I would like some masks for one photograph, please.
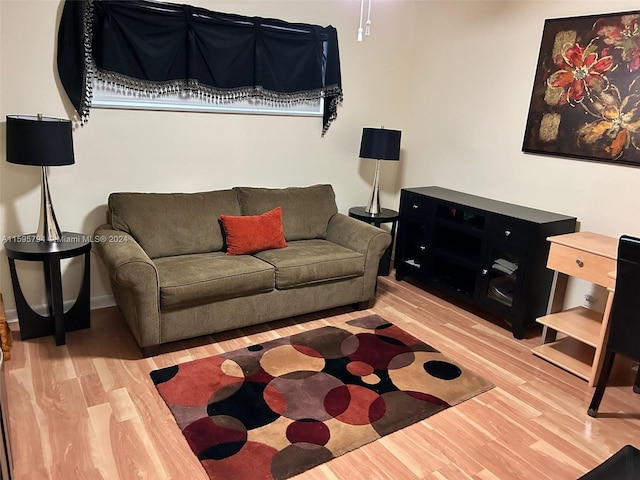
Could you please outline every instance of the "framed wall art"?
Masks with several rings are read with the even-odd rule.
[[[551,19],[545,21],[543,33],[523,144],[523,151],[589,160],[640,166],[640,11],[622,13]]]

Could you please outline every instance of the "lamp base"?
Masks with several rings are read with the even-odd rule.
[[[370,214],[375,215],[379,214],[381,210],[380,206],[379,195],[379,178],[380,160],[377,160],[376,163],[373,186],[371,194],[367,205],[365,208],[365,212]]]
[[[365,208],[365,212],[372,215],[376,215],[380,213],[381,209],[380,205],[378,192],[378,188],[375,188],[372,192],[368,203]]]
[[[47,167],[43,166],[41,168],[41,205],[39,222],[36,237],[36,241],[49,242],[57,242],[61,240],[61,233],[56,218],[52,203],[48,184],[47,171]]]

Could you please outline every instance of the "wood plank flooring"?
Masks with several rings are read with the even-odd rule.
[[[369,311],[380,315],[495,383],[495,389],[297,476],[300,480],[385,479],[574,480],[603,461],[627,443],[640,448],[640,396],[632,393],[633,371],[607,389],[596,420],[586,415],[593,390],[586,382],[531,354],[530,348],[539,344],[540,331],[534,328],[524,340],[516,341],[507,329],[495,322],[472,314],[407,282],[396,282],[392,276],[380,278],[376,305]],[[5,365],[8,391],[15,480],[134,479],[207,480],[207,476],[188,447],[164,402],[157,394],[148,374],[151,370],[350,319],[368,313],[344,308],[173,344],[156,357],[144,360],[116,307],[92,311],[92,328],[67,334],[66,346],[55,347],[53,336],[21,342],[15,330],[11,358]]]

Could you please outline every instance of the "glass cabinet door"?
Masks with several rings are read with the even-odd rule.
[[[402,234],[404,243],[403,248],[400,253],[401,258],[396,260],[402,261],[403,266],[418,270],[426,267],[426,263],[428,246],[428,226],[426,223],[411,219],[408,219],[405,223]]]
[[[490,303],[510,309],[515,306],[516,300],[518,296],[517,292],[519,283],[518,279],[520,264],[520,260],[519,256],[513,253],[499,249],[492,249],[489,259],[492,265],[483,267],[482,273],[485,278],[484,300]]]
[[[491,238],[484,252],[481,272],[482,282],[482,287],[479,292],[479,300],[497,309],[514,315],[524,303],[522,288],[525,276],[527,253],[528,246],[534,236],[530,225],[513,218],[502,216],[491,216]]]

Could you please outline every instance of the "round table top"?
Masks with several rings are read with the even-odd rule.
[[[351,207],[349,210],[349,215],[360,220],[392,221],[397,219],[400,214],[396,211],[385,208],[381,208],[379,213],[375,214],[367,213],[364,206],[358,206],[356,207]]]
[[[84,234],[72,232],[62,232],[60,241],[52,242],[38,241],[35,234],[29,234],[11,237],[4,243],[5,252],[9,258],[21,260],[43,260],[54,257],[65,258],[77,256],[90,250],[91,246],[90,237]]]

